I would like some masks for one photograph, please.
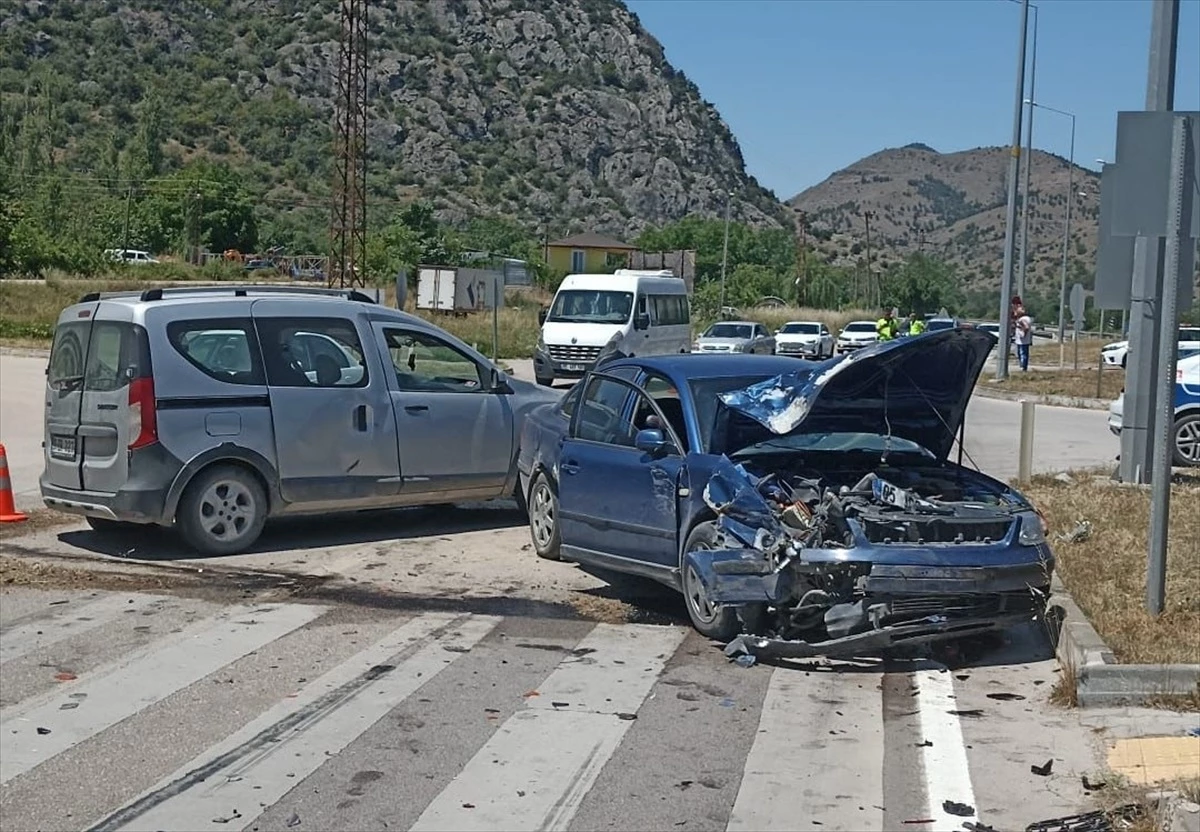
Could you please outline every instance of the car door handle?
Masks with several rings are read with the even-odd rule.
[[[361,432],[366,432],[367,428],[367,405],[358,405],[354,411],[354,421],[355,429]]]
[[[421,412],[425,412],[429,409],[427,405],[408,405],[404,407],[406,412],[413,414]]]
[[[97,405],[98,410],[118,410],[118,405],[114,403],[102,403]]]
[[[573,475],[579,471],[579,467],[578,463],[572,460],[561,462],[560,469],[564,474]]]

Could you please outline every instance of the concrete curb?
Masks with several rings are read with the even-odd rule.
[[[1155,697],[1189,695],[1200,686],[1200,664],[1120,664],[1098,633],[1072,599],[1056,573],[1052,578],[1050,607],[1055,611],[1056,625],[1050,629],[1055,642],[1056,656],[1064,670],[1071,669],[1075,677],[1077,701],[1080,707],[1106,707],[1143,704]]]
[[[50,354],[50,349],[7,347],[0,347],[0,354],[22,357],[48,358]]]
[[[975,386],[975,394],[982,397],[1012,401],[1026,400],[1041,404],[1055,406],[1099,410],[1108,410],[1110,402],[1102,399],[1024,393],[1000,389],[984,384]]]

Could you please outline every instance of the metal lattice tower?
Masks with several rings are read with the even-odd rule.
[[[348,287],[365,286],[366,229],[367,0],[340,0],[341,32],[339,42],[335,108],[333,205],[330,231],[331,247],[328,280],[329,286]]]

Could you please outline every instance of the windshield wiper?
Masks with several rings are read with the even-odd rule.
[[[58,391],[69,391],[73,388],[81,386],[84,380],[83,375],[65,377],[58,379],[53,383]]]

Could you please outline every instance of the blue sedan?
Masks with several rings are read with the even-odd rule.
[[[749,355],[639,357],[613,360],[590,373],[559,402],[533,411],[523,424],[518,466],[536,554],[654,579],[682,592],[691,622],[705,636],[728,642],[726,653],[785,656],[853,654],[992,631],[1043,615],[1054,564],[1041,515],[1012,487],[961,464],[961,431],[972,388],[997,339],[983,331],[957,328],[874,345],[822,363]],[[959,442],[959,462],[949,459]]]

